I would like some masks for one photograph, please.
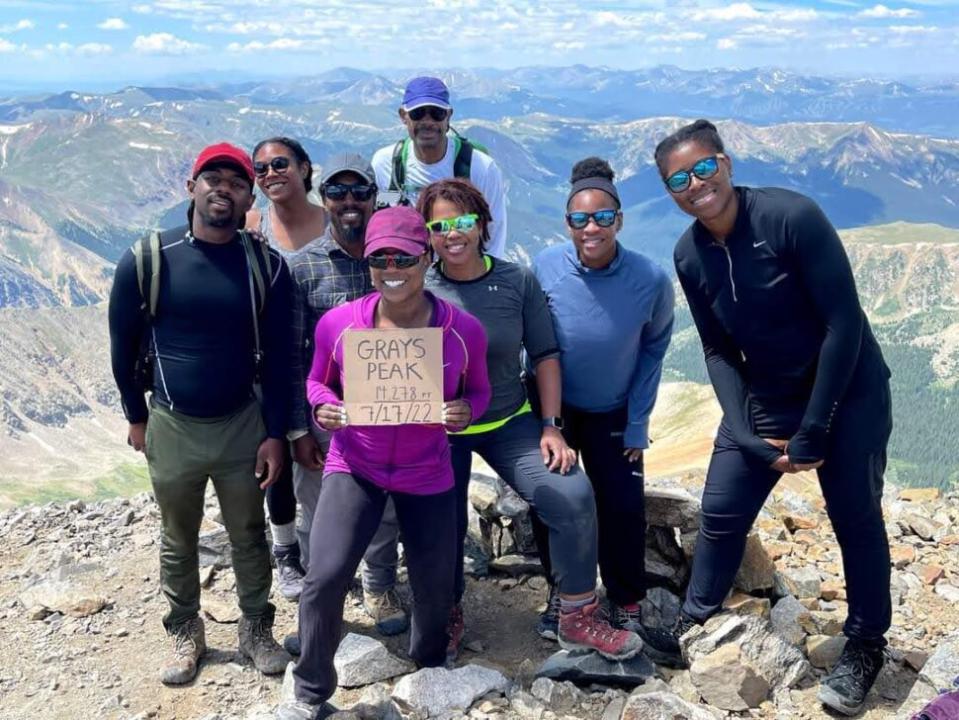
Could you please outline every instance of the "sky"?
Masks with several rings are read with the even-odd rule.
[[[711,0],[624,0],[615,3],[590,0],[422,0],[412,3],[371,0],[161,0],[129,2],[114,0],[0,0],[0,89],[90,89],[181,80],[201,83],[266,76],[302,76],[343,65],[362,69],[501,67],[584,64],[629,69],[666,64],[692,69],[715,67],[775,67],[823,75],[946,78],[959,78],[959,0],[890,0],[886,3],[833,0],[770,3],[753,0],[720,4]]]

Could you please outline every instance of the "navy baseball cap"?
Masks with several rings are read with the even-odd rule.
[[[406,86],[402,106],[407,111],[424,106],[436,106],[448,110],[452,108],[449,102],[449,90],[442,80],[435,77],[424,76],[412,79]]]

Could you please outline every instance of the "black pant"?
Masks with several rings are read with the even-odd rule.
[[[882,643],[891,621],[890,578],[890,555],[881,506],[887,444],[892,425],[888,382],[881,384],[869,396],[845,400],[837,412],[824,463],[817,472],[827,511],[840,547],[846,579],[849,610],[844,629],[846,636],[869,643]],[[782,475],[738,449],[724,425],[720,426],[707,475],[702,502],[702,522],[696,545],[691,579],[682,611],[701,622],[719,610],[743,558],[746,537],[766,499]]]
[[[294,521],[296,516],[296,502],[293,484],[293,462],[289,443],[283,440],[284,456],[283,468],[278,479],[266,491],[266,500],[271,522],[275,525],[284,525]]]
[[[628,421],[626,408],[599,413],[587,412],[564,405],[563,414],[565,425],[563,433],[567,443],[579,453],[595,494],[598,525],[598,558],[601,578],[609,599],[617,605],[634,604],[646,596],[645,569],[645,534],[646,530],[643,461],[629,462],[624,455],[623,435]],[[540,557],[548,577],[553,578],[549,557],[549,533],[541,521],[534,514],[533,525]]]
[[[334,694],[338,682],[332,659],[341,639],[344,600],[363,554],[379,526],[388,496],[393,498],[406,555],[413,598],[409,656],[420,666],[435,667],[445,664],[448,639],[446,628],[452,606],[456,541],[456,501],[454,489],[431,495],[416,495],[387,491],[363,479],[343,472],[324,477],[310,535],[310,562],[299,604],[299,635],[302,653],[294,669],[296,699],[319,704]]]

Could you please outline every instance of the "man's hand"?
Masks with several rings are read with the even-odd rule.
[[[472,419],[472,413],[470,404],[461,398],[444,403],[442,409],[442,420],[445,427],[449,430],[455,432],[465,429],[470,423]]]
[[[325,403],[314,409],[314,416],[318,424],[325,429],[331,431],[338,430],[347,425],[347,417],[344,405]]]
[[[783,453],[770,467],[780,473],[796,473],[810,470],[817,469],[823,465],[824,461],[820,460],[813,463],[792,463],[789,458],[787,453],[788,445],[788,441],[783,439],[772,439],[764,438],[764,441],[782,451]]]
[[[128,429],[128,435],[127,442],[136,452],[144,452],[146,443],[145,437],[147,422],[140,423],[130,423]]]
[[[644,450],[640,448],[626,448],[623,454],[627,459],[631,463],[637,462],[643,458],[643,454]]]
[[[552,473],[558,469],[564,476],[576,464],[576,452],[567,445],[561,431],[555,427],[544,427],[540,442],[541,455],[544,463]]]
[[[276,438],[267,438],[259,446],[256,457],[255,475],[258,480],[262,479],[258,487],[264,490],[275,482],[278,478],[283,466],[283,441]]]
[[[324,464],[325,459],[319,445],[311,434],[308,433],[293,442],[292,452],[293,458],[297,463],[306,468],[314,471],[322,469]]]

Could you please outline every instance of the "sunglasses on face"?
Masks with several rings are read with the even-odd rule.
[[[603,209],[592,213],[584,212],[571,212],[566,214],[566,221],[570,228],[577,229],[582,229],[586,227],[591,219],[600,227],[606,228],[613,225],[617,217],[619,211],[614,209]]]
[[[422,255],[415,256],[403,253],[397,253],[391,254],[387,253],[371,255],[368,259],[369,266],[374,269],[383,270],[387,269],[391,265],[397,269],[407,269],[416,266],[420,261]]]
[[[690,186],[693,174],[702,181],[715,176],[719,169],[719,155],[715,155],[698,160],[692,167],[687,170],[681,170],[671,175],[664,180],[665,185],[670,192],[677,194],[685,191]]]
[[[455,230],[462,233],[469,232],[477,225],[478,219],[478,214],[467,214],[456,217],[440,219],[426,223],[427,228],[431,233],[445,235]]]
[[[266,176],[270,168],[279,173],[285,173],[290,166],[291,162],[289,158],[284,156],[278,156],[273,158],[268,162],[254,162],[254,171],[257,177],[262,177]]]
[[[412,121],[421,121],[428,114],[432,120],[438,122],[444,120],[448,114],[448,110],[435,106],[421,106],[408,111],[407,114]]]
[[[337,183],[333,184],[326,184],[321,187],[321,191],[324,197],[328,198],[335,201],[340,201],[346,198],[347,193],[351,194],[356,201],[363,202],[367,201],[376,193],[376,186],[373,184],[350,184]]]

